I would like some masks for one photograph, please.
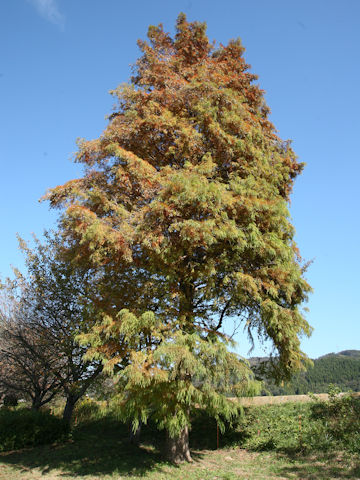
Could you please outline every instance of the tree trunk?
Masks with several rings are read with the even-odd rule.
[[[142,422],[140,421],[136,431],[134,432],[132,428],[132,426],[130,423],[130,430],[129,439],[131,444],[135,445],[139,445],[140,440],[140,436],[141,432]]]
[[[31,409],[37,411],[39,410],[42,404],[40,395],[37,394],[36,393],[32,399],[32,402]]]
[[[70,424],[74,408],[76,403],[78,399],[78,397],[70,395],[67,398],[66,404],[63,413],[63,420],[68,424]]]
[[[189,431],[187,426],[182,431],[176,438],[171,438],[167,431],[166,438],[166,458],[171,462],[177,464],[187,461],[188,462],[192,462],[189,446]]]

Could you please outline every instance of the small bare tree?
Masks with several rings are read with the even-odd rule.
[[[56,350],[48,343],[48,339],[37,331],[32,329],[28,319],[23,319],[18,303],[13,299],[12,309],[4,308],[4,301],[0,313],[0,391],[4,394],[14,393],[18,398],[30,399],[33,409],[38,409],[54,398],[59,392],[62,386],[61,380],[56,373],[59,369],[62,362],[56,354]],[[9,306],[8,300],[5,307]]]
[[[54,235],[45,232],[46,241],[42,244],[35,238],[36,248],[32,249],[20,238],[20,248],[24,252],[27,269],[27,276],[15,269],[16,279],[7,283],[3,290],[0,339],[0,384],[31,398],[35,409],[49,401],[60,392],[67,398],[63,416],[66,421],[70,422],[75,404],[85,393],[102,369],[102,363],[97,360],[83,360],[87,348],[78,344],[76,336],[87,331],[96,321],[93,305],[95,292],[93,272],[74,268],[60,257],[61,241]]]

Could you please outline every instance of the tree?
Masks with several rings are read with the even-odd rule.
[[[199,341],[220,341],[224,317],[231,316],[243,321],[251,339],[253,335],[272,340],[277,358],[273,363],[273,374],[278,378],[288,378],[294,370],[302,368],[306,358],[300,348],[300,334],[310,334],[311,330],[300,309],[310,290],[296,245],[287,207],[294,179],[302,170],[304,164],[298,163],[289,141],[281,141],[268,117],[269,111],[261,90],[254,82],[257,77],[248,72],[240,40],[231,40],[227,45],[216,48],[207,39],[205,23],[189,23],[183,14],[178,16],[174,38],[164,31],[162,25],[149,27],[149,42],[139,41],[142,56],[138,61],[130,84],[121,86],[113,91],[117,104],[106,129],[98,139],[80,142],[76,160],[85,166],[84,176],[50,190],[46,197],[53,207],[62,208],[61,229],[71,245],[70,252],[75,262],[85,262],[106,272],[107,278],[125,276],[129,289],[139,294],[139,298],[119,297],[117,303],[138,317],[151,310],[162,326],[169,327],[173,340],[181,333],[187,338],[197,334]],[[116,350],[116,341],[106,333],[109,312],[105,312],[102,336],[100,325],[97,329],[93,355],[102,341],[112,353]],[[118,354],[112,356],[112,365],[126,357],[133,365],[135,352],[121,334],[117,340]],[[175,421],[176,429],[169,428],[170,436],[181,442],[188,419]],[[121,322],[112,311],[111,322]],[[159,339],[152,348],[163,347]]]
[[[59,369],[59,358],[55,353],[52,347],[44,337],[30,327],[28,317],[24,317],[18,302],[13,298],[6,298],[3,294],[0,315],[0,392],[15,395],[19,398],[25,398],[30,399],[32,408],[36,410],[49,402],[61,391],[61,381],[53,371]]]
[[[122,309],[115,318],[108,317],[104,322],[102,328],[81,336],[82,343],[96,345],[106,343],[106,339],[110,338],[119,345],[126,345],[130,356],[118,375],[118,385],[120,392],[115,399],[122,420],[131,421],[134,434],[138,433],[138,428],[150,418],[155,421],[160,429],[165,429],[167,434],[167,458],[176,463],[186,460],[191,461],[189,446],[189,428],[192,416],[199,407],[216,419],[219,427],[223,431],[227,422],[231,423],[237,416],[241,409],[239,404],[228,399],[225,395],[249,395],[259,391],[259,383],[252,381],[252,373],[245,362],[234,353],[228,352],[226,339],[214,334],[205,334],[194,331],[190,333],[171,324],[165,323],[152,312],[147,312],[137,317],[126,309]],[[105,371],[113,368],[112,359],[107,362],[106,355],[103,359],[105,366]],[[90,358],[93,353],[89,351]]]
[[[13,323],[12,333],[8,331],[8,335],[24,331],[24,324],[31,335],[32,355],[38,366],[38,371],[44,371],[54,379],[53,392],[57,393],[60,388],[66,398],[66,403],[63,416],[65,421],[70,422],[75,404],[85,393],[102,369],[102,363],[96,360],[83,360],[86,349],[78,344],[76,337],[79,333],[88,331],[96,321],[93,305],[96,299],[94,287],[94,272],[74,267],[59,256],[63,246],[60,238],[45,231],[45,242],[42,243],[35,238],[35,248],[32,249],[20,238],[20,247],[26,257],[27,277],[16,270],[16,280],[8,283],[8,292],[12,291],[17,297],[17,309],[23,320]],[[19,360],[24,361],[22,350],[16,350]],[[22,338],[23,344],[30,348],[30,343]]]

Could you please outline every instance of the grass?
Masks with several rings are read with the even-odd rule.
[[[126,427],[109,416],[80,424],[74,430],[72,439],[64,444],[38,447],[0,454],[0,480],[120,480],[144,479],[149,480],[231,480],[302,479],[306,480],[335,479],[360,479],[360,465],[357,457],[343,452],[320,454],[308,453],[287,454],[283,452],[252,452],[237,447],[231,448],[223,445],[228,440],[222,436],[220,449],[216,451],[216,430],[212,424],[206,429],[201,431],[201,425],[195,426],[192,433],[193,443],[192,455],[194,460],[193,464],[174,466],[164,461],[160,453],[163,440],[163,436],[149,427],[143,431],[140,447],[131,446],[127,439],[128,433]]]

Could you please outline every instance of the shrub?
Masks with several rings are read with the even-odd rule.
[[[18,400],[15,394],[6,394],[3,399],[3,405],[7,407],[14,407],[18,405]]]
[[[85,398],[79,402],[75,407],[73,418],[76,423],[85,423],[90,421],[97,420],[103,417],[105,412],[105,408],[103,404],[106,404],[106,402],[98,402],[90,398]]]
[[[254,407],[250,407],[246,408],[244,417],[240,420],[239,429],[243,437],[242,443],[244,447],[255,450],[295,450],[300,448],[304,448],[309,433],[309,429],[315,428],[315,425],[310,425],[309,418],[311,413],[309,404],[303,403],[289,403],[285,404],[269,405]]]
[[[69,433],[68,426],[61,419],[54,416],[47,412],[29,410],[25,409],[12,410],[2,409],[0,412],[0,451],[5,451],[43,444],[52,443],[56,441],[61,441],[66,439]]]
[[[326,429],[327,436],[331,439],[331,443],[339,448],[344,448],[354,453],[360,453],[360,399],[353,396],[349,392],[341,396],[337,390],[329,390],[329,402],[318,402],[312,405],[312,420],[320,421]],[[319,438],[317,443],[321,444],[321,438]]]
[[[280,450],[285,451],[308,450],[323,450],[336,449],[345,450],[355,453],[360,452],[360,399],[347,394],[342,396],[330,392],[329,401],[315,401],[311,403],[289,403],[245,408],[245,416],[239,420],[238,430],[241,435],[241,446],[254,450]]]

